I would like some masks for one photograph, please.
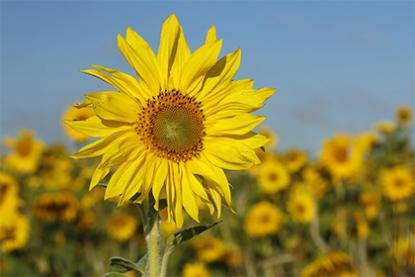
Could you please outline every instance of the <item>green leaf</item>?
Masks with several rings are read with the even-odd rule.
[[[127,259],[120,257],[111,257],[110,260],[110,266],[111,270],[117,272],[121,272],[121,273],[133,270],[139,272],[141,272],[143,275],[144,271],[143,268],[137,264]]]
[[[182,230],[175,233],[171,236],[171,240],[169,237],[169,241],[168,243],[173,245],[175,246],[194,237],[195,236],[205,231],[210,229],[221,222],[222,221],[220,221],[209,224],[207,224],[199,225]]]
[[[144,275],[147,262],[148,258],[148,253],[147,253],[142,257],[141,257],[139,261],[136,264],[138,271],[140,272]]]

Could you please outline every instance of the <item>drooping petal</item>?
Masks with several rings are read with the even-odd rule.
[[[160,193],[163,188],[164,188],[166,179],[168,174],[168,161],[165,159],[160,159],[158,165],[158,167],[153,169],[157,172],[157,178],[154,178],[154,181],[152,189],[152,194],[155,200],[155,202],[154,207],[157,211],[159,207]]]
[[[86,95],[87,99],[92,102],[96,115],[103,119],[113,121],[117,121],[129,123],[135,123],[137,120],[137,116],[141,109],[139,105],[129,97],[123,94],[116,92],[99,92],[95,93],[91,93]]]
[[[183,173],[182,176],[181,180],[182,188],[181,187],[182,192],[182,196],[183,206],[185,210],[192,218],[198,222],[199,222],[199,212],[198,207],[192,188],[191,182],[192,182],[194,177],[192,173],[190,171],[186,170],[185,171],[183,167],[181,169]]]
[[[103,120],[97,116],[93,116],[85,120],[73,121],[66,120],[64,123],[77,131],[90,137],[102,137],[107,136],[114,132],[131,129],[131,125],[127,125],[117,121],[111,121]]]

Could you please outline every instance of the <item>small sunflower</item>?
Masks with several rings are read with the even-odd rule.
[[[27,243],[29,238],[29,234],[30,226],[28,221],[25,217],[20,214],[16,213],[14,216],[12,221],[8,221],[0,220],[0,249],[5,252],[10,252],[16,250],[22,249]]]
[[[311,192],[305,187],[299,185],[291,191],[289,199],[287,205],[287,209],[295,222],[296,221],[303,223],[310,223],[313,219],[315,217],[317,208],[315,201]]]
[[[18,187],[15,181],[12,177],[5,173],[0,171],[0,214],[2,218],[1,220],[5,221],[9,221],[13,219],[16,212],[20,203],[20,200],[18,194]]]
[[[67,192],[49,192],[41,195],[36,199],[32,205],[31,209],[34,216],[40,220],[48,222],[60,221],[65,222],[73,222],[76,218],[79,207],[79,203],[74,194]]]
[[[130,239],[135,233],[137,228],[137,221],[132,217],[124,213],[118,213],[120,212],[113,214],[108,218],[106,225],[108,234],[113,238],[119,241],[126,241]]]
[[[261,164],[260,168],[258,170],[258,174],[257,178],[259,187],[262,192],[269,194],[273,194],[285,189],[289,186],[290,182],[290,175],[284,165],[280,162],[276,160],[272,159],[273,160],[268,160]]]
[[[92,108],[88,107],[82,107],[76,108],[73,104],[67,108],[62,117],[62,122],[69,121],[81,121],[86,120],[93,116],[94,116],[94,111]],[[67,124],[63,124],[63,127],[65,132],[68,137],[74,141],[79,142],[83,142],[89,139],[90,137],[82,133],[77,131],[71,127]]]
[[[102,157],[93,175],[90,187],[94,186],[110,172],[114,171],[106,189],[105,198],[120,197],[120,201],[127,201],[138,194],[137,203],[141,203],[151,195],[155,200],[154,208],[158,211],[159,199],[167,199],[168,215],[181,227],[184,220],[183,208],[194,220],[199,221],[198,200],[211,208],[215,208],[219,218],[223,201],[230,206],[231,200],[230,186],[222,169],[237,170],[247,169],[260,162],[255,151],[269,142],[266,137],[251,131],[266,118],[250,113],[263,107],[265,101],[274,93],[274,89],[253,89],[253,81],[249,79],[237,80],[232,79],[239,68],[241,53],[239,49],[217,61],[223,40],[216,38],[215,27],[210,28],[204,44],[191,54],[182,29],[175,15],[171,15],[163,24],[158,52],[154,53],[146,41],[131,28],[127,28],[126,37],[118,35],[118,47],[126,59],[136,72],[138,77],[99,65],[83,72],[99,78],[113,86],[116,91],[108,91],[86,94],[87,106],[93,108],[96,115],[84,121],[65,121],[69,126],[88,136],[102,138],[82,148],[74,158]]]
[[[327,183],[324,179],[320,171],[320,167],[317,165],[313,165],[305,168],[302,172],[302,176],[303,182],[312,192],[315,197],[319,198],[323,197],[326,192],[328,188],[328,184]]]
[[[307,154],[298,149],[292,149],[282,154],[282,159],[289,172],[293,173],[298,171],[304,167],[307,164],[308,160]]]
[[[381,193],[377,191],[363,191],[359,198],[359,203],[363,206],[366,217],[371,220],[377,218],[378,215],[380,211],[382,203],[381,202]]]
[[[414,193],[415,185],[415,180],[412,174],[411,170],[406,167],[402,166],[398,166],[384,170],[381,174],[381,181],[383,188],[383,192],[386,198],[393,201],[397,201],[406,199],[410,197]]]
[[[30,131],[26,130],[21,130],[18,138],[6,138],[4,141],[5,146],[11,150],[11,153],[7,154],[4,161],[6,165],[20,173],[32,173],[38,168],[39,160],[44,148],[44,144],[40,141],[34,138],[34,135]]]
[[[204,262],[211,263],[220,260],[224,256],[226,249],[225,245],[223,241],[215,237],[211,236],[205,236],[203,237],[197,238],[192,241],[193,248],[195,249],[198,259]]]
[[[185,277],[209,277],[211,276],[208,270],[204,264],[199,262],[195,262],[193,263],[189,263],[185,264],[182,272],[182,276]]]
[[[398,124],[405,127],[410,125],[412,121],[412,111],[410,107],[408,106],[400,106],[396,111],[396,118],[398,122]]]
[[[355,142],[351,136],[343,134],[339,134],[328,140],[324,141],[323,146],[320,153],[320,160],[324,166],[328,169],[335,179],[339,179],[346,178],[350,177],[357,173],[361,167],[363,163],[363,153],[361,152],[359,147],[356,147]]]
[[[283,222],[284,218],[283,213],[274,205],[268,202],[264,201],[253,205],[246,215],[244,223],[244,229],[248,236],[253,237],[262,237],[274,234],[278,232]]]
[[[382,122],[378,122],[375,126],[375,128],[379,133],[384,134],[390,134],[395,132],[396,128],[395,124],[393,122],[387,121],[380,121]]]
[[[303,277],[339,276],[346,277],[355,277],[359,276],[356,266],[353,264],[352,260],[349,256],[344,253],[340,252],[331,252],[320,257],[308,265],[302,270],[301,275]]]

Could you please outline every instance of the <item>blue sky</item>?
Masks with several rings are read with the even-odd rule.
[[[32,128],[45,141],[63,140],[64,136],[59,123],[61,114],[68,104],[82,98],[84,93],[100,90],[103,86],[103,82],[78,72],[92,64],[101,64],[133,73],[116,48],[116,33],[124,33],[127,26],[131,26],[157,48],[161,24],[170,13],[176,13],[185,30],[186,37],[193,50],[203,42],[206,30],[213,24],[217,27],[218,35],[224,39],[223,53],[242,47],[242,63],[237,78],[253,78],[257,87],[276,87],[278,91],[261,112],[268,117],[266,123],[280,136],[280,149],[296,145],[314,152],[320,147],[321,141],[336,132],[356,133],[368,129],[378,120],[392,119],[395,107],[401,104],[415,105],[415,31],[414,2],[385,1],[349,2],[306,1],[266,2],[131,2],[127,1],[109,2],[89,1],[45,2],[11,2],[1,1],[1,70],[0,135],[14,135],[19,127]]]

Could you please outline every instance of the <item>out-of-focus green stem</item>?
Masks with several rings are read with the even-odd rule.
[[[325,242],[321,236],[320,232],[319,219],[318,212],[310,224],[310,234],[312,238],[312,239],[316,245],[322,253],[326,253],[328,249],[328,247]]]

